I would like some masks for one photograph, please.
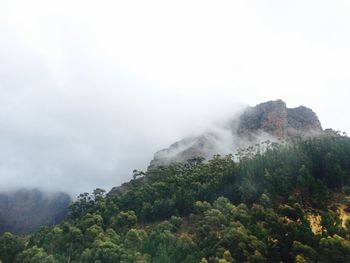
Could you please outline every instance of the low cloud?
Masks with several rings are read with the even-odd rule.
[[[146,81],[117,69],[111,72],[107,65],[94,66],[94,61],[79,53],[70,59],[74,62],[79,61],[79,69],[69,64],[59,76],[45,63],[45,59],[34,50],[17,48],[1,56],[0,69],[2,73],[0,96],[1,109],[0,116],[0,170],[1,182],[0,191],[9,190],[24,187],[39,187],[46,190],[66,191],[74,195],[83,191],[90,191],[97,187],[108,189],[130,179],[133,169],[145,169],[156,151],[189,134],[205,129],[213,120],[225,118],[239,107],[231,99],[205,92],[191,96],[185,96],[180,92],[165,90],[156,86],[151,86]]]
[[[211,128],[213,122],[228,119],[245,103],[253,105],[268,100],[283,99],[292,107],[302,104],[312,108],[318,114],[324,126],[349,132],[347,103],[349,83],[350,38],[345,25],[349,24],[349,5],[343,1],[336,4],[324,1],[282,3],[274,0],[263,6],[259,1],[248,2],[226,1],[219,4],[208,1],[179,1],[172,3],[161,1],[104,1],[100,3],[85,1],[61,1],[54,3],[42,0],[28,1],[13,0],[0,2],[0,191],[22,187],[40,187],[48,190],[67,191],[73,194],[99,187],[108,189],[130,179],[132,169],[145,169],[156,151],[167,147],[173,142]]]

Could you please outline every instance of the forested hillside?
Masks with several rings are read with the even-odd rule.
[[[347,212],[350,204],[350,139],[346,136],[336,135],[296,141],[287,145],[280,145],[267,142],[242,151],[236,156],[215,157],[207,163],[200,159],[194,159],[185,164],[176,164],[166,167],[161,167],[145,173],[135,171],[135,177],[121,194],[106,194],[102,189],[96,189],[92,194],[82,193],[76,202],[71,205],[69,218],[55,227],[45,228],[29,236],[16,236],[6,232],[0,238],[0,258],[3,263],[22,262],[98,262],[107,263],[118,262],[187,263],[269,262],[350,262],[350,216]]]

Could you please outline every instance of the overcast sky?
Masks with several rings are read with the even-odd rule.
[[[66,190],[74,194],[100,187],[108,189],[131,178],[133,168],[145,169],[154,152],[187,135],[206,128],[211,122],[231,116],[243,104],[253,105],[268,100],[283,99],[289,107],[304,105],[314,109],[324,126],[350,133],[350,91],[350,1],[285,1],[281,0],[267,1],[99,1],[1,0],[0,7],[0,189],[38,186],[54,190]]]

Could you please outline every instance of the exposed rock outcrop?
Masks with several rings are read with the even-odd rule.
[[[281,99],[276,101],[271,101],[260,104],[254,107],[250,107],[245,110],[240,117],[240,119],[237,134],[240,136],[244,136],[261,131],[263,131],[279,139],[285,139],[289,137],[298,136],[304,137],[317,135],[322,133],[322,126],[316,114],[310,109],[303,106],[295,108],[287,108],[285,103]]]

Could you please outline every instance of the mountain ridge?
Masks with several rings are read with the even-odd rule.
[[[237,116],[227,122],[223,125],[204,132],[198,136],[185,138],[172,144],[167,148],[161,150],[155,153],[152,161],[151,161],[148,169],[154,169],[155,167],[167,165],[178,162],[183,163],[191,159],[198,157],[209,159],[216,154],[224,154],[235,153],[240,148],[244,148],[266,140],[275,141],[283,141],[298,137],[305,138],[322,135],[324,132],[321,123],[313,110],[304,106],[300,106],[295,108],[287,108],[286,103],[281,100],[262,102],[254,107],[247,107]]]

